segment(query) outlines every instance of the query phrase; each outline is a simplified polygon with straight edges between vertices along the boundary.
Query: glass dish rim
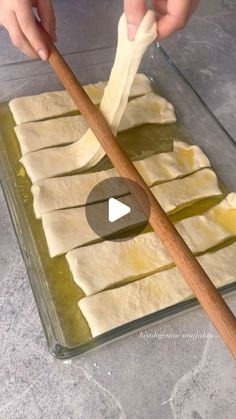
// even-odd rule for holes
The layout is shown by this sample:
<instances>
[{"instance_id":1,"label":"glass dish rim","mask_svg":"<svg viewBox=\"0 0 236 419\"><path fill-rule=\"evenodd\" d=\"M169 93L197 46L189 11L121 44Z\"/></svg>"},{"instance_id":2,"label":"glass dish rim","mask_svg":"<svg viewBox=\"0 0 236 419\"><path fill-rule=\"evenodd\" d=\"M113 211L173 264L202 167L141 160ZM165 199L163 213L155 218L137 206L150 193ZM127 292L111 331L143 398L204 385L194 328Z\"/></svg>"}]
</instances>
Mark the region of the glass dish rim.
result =
<instances>
[{"instance_id":1,"label":"glass dish rim","mask_svg":"<svg viewBox=\"0 0 236 419\"><path fill-rule=\"evenodd\" d=\"M122 337L132 334L161 322L170 320L172 318L199 307L199 303L194 297L186 301L181 302L161 310L155 312L115 328L103 334L81 343L79 345L68 347L62 345L56 335L52 319L54 308L51 303L50 313L48 307L43 305L38 296L36 289L39 288L39 292L44 293L45 288L41 281L36 279L38 274L35 265L29 257L33 250L28 247L34 244L33 240L30 244L27 237L31 236L29 227L27 234L25 231L27 218L24 221L17 215L25 211L20 211L21 200L17 198L19 209L14 205L12 197L16 198L13 184L7 181L12 175L6 165L7 155L3 144L2 137L0 130L0 159L1 163L0 172L0 177L3 191L20 249L26 268L31 287L46 338L50 353L57 358L64 359L70 358L84 353L95 348L114 341ZM157 43L156 45L167 62L182 80L187 87L198 99L206 111L233 144L236 148L236 143L234 139L211 111L203 100L189 82L183 75L162 47ZM222 294L230 294L236 292L236 282L224 286L219 289Z\"/></svg>"}]
</instances>

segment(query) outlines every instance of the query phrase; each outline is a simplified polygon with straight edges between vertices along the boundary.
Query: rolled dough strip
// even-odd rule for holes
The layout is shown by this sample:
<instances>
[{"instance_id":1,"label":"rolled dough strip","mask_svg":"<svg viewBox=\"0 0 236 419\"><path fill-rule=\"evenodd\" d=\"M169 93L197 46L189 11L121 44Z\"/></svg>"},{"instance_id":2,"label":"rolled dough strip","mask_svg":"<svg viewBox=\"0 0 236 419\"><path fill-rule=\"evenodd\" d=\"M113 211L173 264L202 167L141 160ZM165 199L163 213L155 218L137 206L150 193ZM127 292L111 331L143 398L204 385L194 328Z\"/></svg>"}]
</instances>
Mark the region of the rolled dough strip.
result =
<instances>
[{"instance_id":1,"label":"rolled dough strip","mask_svg":"<svg viewBox=\"0 0 236 419\"><path fill-rule=\"evenodd\" d=\"M63 90L64 91L48 92L37 95L15 98L9 102L9 106L13 115L15 122L19 124L32 121L36 121L51 118L72 112L79 111L67 91ZM134 97L144 95L151 91L151 85L147 76L143 74L137 74L134 80L130 93L130 97ZM101 82L101 81L94 84L89 84L83 87L95 105L100 104L102 99L107 82Z\"/></svg>"},{"instance_id":2,"label":"rolled dough strip","mask_svg":"<svg viewBox=\"0 0 236 419\"><path fill-rule=\"evenodd\" d=\"M124 131L133 127L145 124L153 124L157 123L164 124L172 123L176 122L176 118L175 111L173 105L164 98L160 96L153 92L151 92L143 96L133 100L132 100L128 105L119 125L119 131Z\"/></svg>"},{"instance_id":3,"label":"rolled dough strip","mask_svg":"<svg viewBox=\"0 0 236 419\"><path fill-rule=\"evenodd\" d=\"M65 253L77 247L96 241L101 241L101 238L92 230L87 221L84 207L70 209L54 211L46 214L42 217L44 233L46 237L50 255L52 257ZM151 187L152 191L166 212L171 213L190 205L197 201L207 197L221 195L216 176L212 170L208 169L203 169L185 178L172 181ZM131 213L120 219L120 227L117 231L117 223L111 224L111 233L116 233L146 222L143 214L139 211ZM105 222L104 217L107 210L107 201L102 203L92 204L94 212L94 216L100 225ZM135 207L135 201L131 195L127 195L126 197L120 198L122 202L131 207Z\"/></svg>"},{"instance_id":4,"label":"rolled dough strip","mask_svg":"<svg viewBox=\"0 0 236 419\"><path fill-rule=\"evenodd\" d=\"M14 128L20 147L22 155L50 147L63 145L72 143L80 139L85 134L88 129L88 125L82 115L77 115L73 116L70 116L35 122L31 122L18 125Z\"/></svg>"},{"instance_id":5,"label":"rolled dough strip","mask_svg":"<svg viewBox=\"0 0 236 419\"><path fill-rule=\"evenodd\" d=\"M54 178L44 180L40 181L32 186L33 202L36 217L39 218L46 213L54 210L81 206L85 204L88 196L93 187L103 180L117 176L116 169L111 169L94 173ZM149 186L184 176L205 167L210 166L209 160L200 148L180 141L174 141L172 152L158 154L139 161L133 162ZM113 190L102 188L99 198L100 201L107 199L111 196L120 196L129 193L125 183L121 182L117 190Z\"/></svg>"},{"instance_id":6,"label":"rolled dough strip","mask_svg":"<svg viewBox=\"0 0 236 419\"><path fill-rule=\"evenodd\" d=\"M143 55L147 47L156 37L156 21L154 12L148 10L140 24L134 41L129 41L127 37L127 23L124 13L120 18L118 30L118 45L115 60L108 83L105 89L100 109L115 134L116 134L122 117L128 102L128 98L133 81ZM95 165L103 158L105 154L100 144L91 130L89 129L81 139L70 145L62 147L50 148L32 153L27 153L21 160L27 172L33 183L39 180L63 174L69 173L75 170L84 170Z\"/></svg>"},{"instance_id":7,"label":"rolled dough strip","mask_svg":"<svg viewBox=\"0 0 236 419\"><path fill-rule=\"evenodd\" d=\"M92 336L96 336L109 330L131 321L178 303L192 296L192 292L179 272L176 267L171 269L157 273L122 287L105 291L95 295L81 299L78 304L91 330ZM230 283L236 280L236 243L212 253L208 253L197 258L199 262L209 276L216 287L219 287Z\"/></svg>"},{"instance_id":8,"label":"rolled dough strip","mask_svg":"<svg viewBox=\"0 0 236 419\"><path fill-rule=\"evenodd\" d=\"M70 251L66 256L71 271L75 282L88 295L94 294L113 285L125 280L134 280L151 274L156 271L166 269L172 265L173 261L154 232L150 232L138 236L126 242L115 242L107 241L77 249ZM205 251L230 238L236 235L236 193L231 193L221 202L202 215L194 216L183 220L175 224L177 229L194 254Z\"/></svg>"},{"instance_id":9,"label":"rolled dough strip","mask_svg":"<svg viewBox=\"0 0 236 419\"><path fill-rule=\"evenodd\" d=\"M21 148L22 156L26 153L31 152L50 147L73 143L81 138L88 129L88 125L82 115L76 115L60 118L37 122L33 122L17 125L15 131ZM173 106L165 99L151 92L146 95L137 98L128 103L119 127L119 131L127 130L139 125L155 123L172 123L176 121L176 118Z\"/></svg>"}]
</instances>

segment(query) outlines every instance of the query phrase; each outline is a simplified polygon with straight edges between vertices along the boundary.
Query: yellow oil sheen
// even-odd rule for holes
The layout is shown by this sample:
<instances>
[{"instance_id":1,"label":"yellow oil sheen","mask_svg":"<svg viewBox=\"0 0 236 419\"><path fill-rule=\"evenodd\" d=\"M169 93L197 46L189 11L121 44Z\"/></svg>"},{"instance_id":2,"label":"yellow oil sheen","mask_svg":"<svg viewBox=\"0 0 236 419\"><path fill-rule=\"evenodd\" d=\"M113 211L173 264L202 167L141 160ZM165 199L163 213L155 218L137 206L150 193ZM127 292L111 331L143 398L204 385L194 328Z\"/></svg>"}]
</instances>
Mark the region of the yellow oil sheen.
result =
<instances>
[{"instance_id":1,"label":"yellow oil sheen","mask_svg":"<svg viewBox=\"0 0 236 419\"><path fill-rule=\"evenodd\" d=\"M90 330L85 320L78 307L77 303L84 295L81 289L75 284L64 256L50 258L49 255L41 221L36 219L34 215L31 191L31 183L23 167L19 161L21 155L17 139L14 132L14 121L10 111L7 105L2 105L0 109L0 118L1 130L9 164L22 201L25 213L36 245L38 256L42 263L47 283L53 304L58 315L65 339L65 345L73 346L88 340L91 338ZM179 123L165 125L144 125L118 134L117 140L133 160L139 160L157 153L171 151L172 149L173 139L190 142ZM210 207L219 202L220 198L211 198L198 203L187 209L183 209L175 214L171 215L170 219L175 222L183 218L191 216L205 211ZM145 255L130 251L129 258L132 258L135 264L139 263L142 266L148 266L148 261ZM182 165L192 165L192 157L190 152L185 153L179 153L178 158ZM106 157L96 166L87 172L92 172L105 169L110 168L111 164ZM227 226L232 225L235 215L224 221Z\"/></svg>"},{"instance_id":2,"label":"yellow oil sheen","mask_svg":"<svg viewBox=\"0 0 236 419\"><path fill-rule=\"evenodd\" d=\"M222 224L226 230L233 234L236 234L236 209L231 209L227 211L227 215L226 212L221 208L216 208L211 211L211 212L215 220Z\"/></svg>"}]
</instances>

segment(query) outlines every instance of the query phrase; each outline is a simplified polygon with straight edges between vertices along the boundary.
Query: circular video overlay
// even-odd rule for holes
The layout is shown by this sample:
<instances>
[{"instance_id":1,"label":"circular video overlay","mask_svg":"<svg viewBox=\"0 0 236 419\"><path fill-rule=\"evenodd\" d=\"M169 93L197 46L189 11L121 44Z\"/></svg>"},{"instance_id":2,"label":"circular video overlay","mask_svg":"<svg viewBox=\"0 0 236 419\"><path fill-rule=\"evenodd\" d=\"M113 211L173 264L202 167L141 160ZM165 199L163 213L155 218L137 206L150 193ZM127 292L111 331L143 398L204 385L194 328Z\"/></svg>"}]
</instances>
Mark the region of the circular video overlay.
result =
<instances>
[{"instance_id":1,"label":"circular video overlay","mask_svg":"<svg viewBox=\"0 0 236 419\"><path fill-rule=\"evenodd\" d=\"M117 241L126 241L142 233L147 226L150 212L149 200L144 190L136 183L130 180L119 177L113 177L100 182L92 189L87 199L85 210L88 223L97 236L104 240ZM141 196L143 204L145 205L147 215L145 216L135 199L130 193L130 189L138 191Z\"/></svg>"}]
</instances>

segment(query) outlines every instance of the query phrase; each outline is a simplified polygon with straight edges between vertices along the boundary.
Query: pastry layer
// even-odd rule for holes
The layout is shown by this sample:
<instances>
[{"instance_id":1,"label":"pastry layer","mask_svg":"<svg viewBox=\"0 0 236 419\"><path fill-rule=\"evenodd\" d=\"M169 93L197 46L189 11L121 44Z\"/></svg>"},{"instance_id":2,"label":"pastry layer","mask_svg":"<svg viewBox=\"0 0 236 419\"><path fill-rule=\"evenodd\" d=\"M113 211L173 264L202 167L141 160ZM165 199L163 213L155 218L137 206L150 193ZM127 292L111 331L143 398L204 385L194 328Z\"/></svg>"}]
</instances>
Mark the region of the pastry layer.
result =
<instances>
[{"instance_id":1,"label":"pastry layer","mask_svg":"<svg viewBox=\"0 0 236 419\"><path fill-rule=\"evenodd\" d=\"M22 97L12 99L9 103L10 108L16 123L19 124L32 121L36 121L50 118L77 111L77 108L67 91L63 90L64 91L48 92L37 95ZM143 95L151 91L151 86L148 77L143 74L137 74L134 80L130 93L130 97L134 97ZM95 105L100 104L102 99L107 82L100 82L83 86L86 92Z\"/></svg>"},{"instance_id":2,"label":"pastry layer","mask_svg":"<svg viewBox=\"0 0 236 419\"><path fill-rule=\"evenodd\" d=\"M127 24L125 14L121 15L118 28L118 42L115 60L111 72L100 106L100 110L106 119L112 130L116 135L122 117L127 105L131 87L139 66L142 57L146 49L156 37L156 21L154 11L147 11L138 28L134 41L129 41L127 33ZM81 139L70 145L62 147L50 148L33 153L26 153L21 160L27 172L33 183L39 180L63 174L69 173L75 170L85 170L95 165L104 157L105 153L99 142L90 128Z\"/></svg>"},{"instance_id":3,"label":"pastry layer","mask_svg":"<svg viewBox=\"0 0 236 419\"><path fill-rule=\"evenodd\" d=\"M33 152L41 149L73 143L81 138L85 134L88 129L88 125L82 115L76 115L43 121L33 122L18 125L14 128L21 148L22 155L29 152ZM172 123L176 121L176 118L173 106L165 99L151 92L146 95L137 98L128 103L120 124L118 132L130 129L139 125L155 123Z\"/></svg>"},{"instance_id":4,"label":"pastry layer","mask_svg":"<svg viewBox=\"0 0 236 419\"><path fill-rule=\"evenodd\" d=\"M44 232L47 240L50 256L55 256L65 253L74 248L93 242L101 240L88 224L85 211L85 207L54 211L46 214L42 217ZM151 187L152 191L165 211L169 214L180 209L190 205L199 200L209 197L221 195L216 176L212 170L208 169L203 169L189 176L182 179L175 180ZM145 222L145 216L138 210L137 210L120 219L119 230L117 230L117 223L111 223L111 233L116 233L141 224ZM94 216L100 225L105 222L104 215L107 211L108 201L100 203L92 204ZM131 195L128 195L119 199L130 207L135 207L135 201Z\"/></svg>"},{"instance_id":5,"label":"pastry layer","mask_svg":"<svg viewBox=\"0 0 236 419\"><path fill-rule=\"evenodd\" d=\"M70 176L47 179L40 181L32 186L33 202L36 217L39 218L44 214L51 211L61 209L81 206L85 205L88 196L92 189L102 181L117 176L116 169L107 170L93 173ZM156 154L143 160L134 162L136 167L148 185L150 186L187 175L202 168L210 166L209 160L199 147L178 141L174 141L172 152ZM100 201L107 199L111 196L115 197L127 194L128 190L126 184L122 181L109 184L107 182L107 189L103 183L99 197Z\"/></svg>"},{"instance_id":6,"label":"pastry layer","mask_svg":"<svg viewBox=\"0 0 236 419\"><path fill-rule=\"evenodd\" d=\"M171 269L157 273L122 287L102 292L96 295L83 298L79 302L79 306L91 329L92 336L96 336L121 325L144 316L178 303L192 296L192 292L179 272L176 267ZM199 257L198 260L216 287L223 286L236 280L236 243L235 243L214 253L208 253Z\"/></svg>"},{"instance_id":7,"label":"pastry layer","mask_svg":"<svg viewBox=\"0 0 236 419\"><path fill-rule=\"evenodd\" d=\"M150 274L156 271L168 268L173 262L171 258L154 232L150 232L135 237L128 241L120 242L105 241L101 243L75 249L67 253L66 257L75 282L84 291L86 295L94 294L113 285L125 280L133 280ZM197 254L211 248L236 235L236 193L231 193L221 202L203 214L185 219L175 224L175 226L193 253Z\"/></svg>"}]
</instances>

